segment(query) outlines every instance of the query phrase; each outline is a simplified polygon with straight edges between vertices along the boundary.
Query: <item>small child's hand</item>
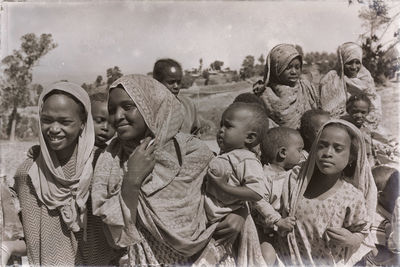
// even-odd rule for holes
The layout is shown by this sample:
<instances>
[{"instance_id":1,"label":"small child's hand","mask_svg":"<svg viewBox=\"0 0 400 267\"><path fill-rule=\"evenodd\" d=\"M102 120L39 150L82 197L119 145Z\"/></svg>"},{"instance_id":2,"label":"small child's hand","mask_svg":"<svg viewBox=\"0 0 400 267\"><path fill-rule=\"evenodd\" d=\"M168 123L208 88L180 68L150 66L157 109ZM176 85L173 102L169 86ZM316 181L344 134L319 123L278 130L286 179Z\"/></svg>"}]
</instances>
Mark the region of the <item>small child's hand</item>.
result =
<instances>
[{"instance_id":1,"label":"small child's hand","mask_svg":"<svg viewBox=\"0 0 400 267\"><path fill-rule=\"evenodd\" d=\"M275 223L278 228L278 231L280 235L284 235L288 233L286 232L291 232L293 229L296 223L296 219L293 217L285 217L287 218L282 218L278 220L279 221Z\"/></svg>"}]
</instances>

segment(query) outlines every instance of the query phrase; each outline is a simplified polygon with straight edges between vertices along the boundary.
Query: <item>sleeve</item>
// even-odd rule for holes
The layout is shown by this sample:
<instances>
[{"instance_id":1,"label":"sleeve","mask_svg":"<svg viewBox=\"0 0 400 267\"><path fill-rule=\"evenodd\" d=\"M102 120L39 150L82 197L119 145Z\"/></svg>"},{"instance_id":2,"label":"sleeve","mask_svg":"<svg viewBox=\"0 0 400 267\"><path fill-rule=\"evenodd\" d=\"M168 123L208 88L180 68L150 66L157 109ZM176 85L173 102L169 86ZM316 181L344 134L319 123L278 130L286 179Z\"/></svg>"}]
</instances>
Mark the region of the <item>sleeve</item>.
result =
<instances>
[{"instance_id":1,"label":"sleeve","mask_svg":"<svg viewBox=\"0 0 400 267\"><path fill-rule=\"evenodd\" d=\"M94 174L91 194L92 202L93 214L100 217L104 223L108 226L109 231L115 244L121 247L125 247L130 245L137 241L138 233L134 222L132 222L129 208L125 204L121 195L121 191L122 179L116 177L122 177L119 168L114 168L99 158Z\"/></svg>"},{"instance_id":2,"label":"sleeve","mask_svg":"<svg viewBox=\"0 0 400 267\"><path fill-rule=\"evenodd\" d=\"M370 224L370 220L368 217L367 210L364 197L360 191L353 190L355 191L350 195L353 195L353 199L350 201L350 205L346 208L346 213L345 218L342 226L353 233L363 233L366 237L369 233Z\"/></svg>"},{"instance_id":3,"label":"sleeve","mask_svg":"<svg viewBox=\"0 0 400 267\"><path fill-rule=\"evenodd\" d=\"M254 158L255 159L245 159L239 163L236 169L238 177L243 177L242 185L252 190L258 194L263 198L267 193L266 186L264 180L264 172L261 164L258 160Z\"/></svg>"},{"instance_id":4,"label":"sleeve","mask_svg":"<svg viewBox=\"0 0 400 267\"><path fill-rule=\"evenodd\" d=\"M272 181L267 177L265 177L265 184L266 192L262 199L255 203L254 206L257 211L258 211L263 218L264 219L265 227L270 228L272 228L275 223L281 218L281 215L274 209L270 203L270 197L272 193Z\"/></svg>"},{"instance_id":5,"label":"sleeve","mask_svg":"<svg viewBox=\"0 0 400 267\"><path fill-rule=\"evenodd\" d=\"M0 205L3 225L2 230L3 241L11 240L9 241L20 239L24 237L23 229L22 224L18 215L20 211L19 202L15 192L10 188L6 185L4 181L1 181L1 203Z\"/></svg>"}]
</instances>

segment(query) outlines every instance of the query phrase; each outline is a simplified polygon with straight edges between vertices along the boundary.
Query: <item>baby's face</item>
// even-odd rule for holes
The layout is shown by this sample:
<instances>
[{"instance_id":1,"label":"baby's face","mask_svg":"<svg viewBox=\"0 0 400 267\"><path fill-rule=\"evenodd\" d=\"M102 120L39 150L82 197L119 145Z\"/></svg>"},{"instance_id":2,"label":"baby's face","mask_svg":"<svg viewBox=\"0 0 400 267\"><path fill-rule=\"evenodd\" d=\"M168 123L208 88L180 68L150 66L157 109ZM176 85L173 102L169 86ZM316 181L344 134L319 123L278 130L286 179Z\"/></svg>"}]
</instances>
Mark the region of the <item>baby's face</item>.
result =
<instances>
[{"instance_id":1,"label":"baby's face","mask_svg":"<svg viewBox=\"0 0 400 267\"><path fill-rule=\"evenodd\" d=\"M163 71L163 77L161 81L160 81L163 85L167 87L167 89L171 91L174 95L178 94L180 90L180 86L182 78L182 70L173 66L169 67Z\"/></svg>"},{"instance_id":2,"label":"baby's face","mask_svg":"<svg viewBox=\"0 0 400 267\"><path fill-rule=\"evenodd\" d=\"M353 120L355 125L359 128L363 125L369 112L369 104L366 102L362 100L358 100L354 102L353 103L349 110L349 115L351 116Z\"/></svg>"},{"instance_id":3,"label":"baby's face","mask_svg":"<svg viewBox=\"0 0 400 267\"><path fill-rule=\"evenodd\" d=\"M289 170L299 163L301 159L302 155L301 153L304 147L304 143L302 138L300 134L291 134L290 136L290 140L288 141L287 150L287 155L285 159L285 169Z\"/></svg>"},{"instance_id":4,"label":"baby's face","mask_svg":"<svg viewBox=\"0 0 400 267\"><path fill-rule=\"evenodd\" d=\"M235 149L244 148L246 139L248 135L249 129L249 121L251 120L252 114L249 110L243 109L238 108L236 109L232 109L225 111L222 117L219 130L217 134L217 142L221 150L221 152L226 153L230 151Z\"/></svg>"},{"instance_id":5,"label":"baby's face","mask_svg":"<svg viewBox=\"0 0 400 267\"><path fill-rule=\"evenodd\" d=\"M96 145L100 145L104 144L114 136L115 132L115 130L109 122L109 116L107 106L107 102L103 102L95 101L92 104L92 115L94 123L95 137L95 141Z\"/></svg>"}]
</instances>

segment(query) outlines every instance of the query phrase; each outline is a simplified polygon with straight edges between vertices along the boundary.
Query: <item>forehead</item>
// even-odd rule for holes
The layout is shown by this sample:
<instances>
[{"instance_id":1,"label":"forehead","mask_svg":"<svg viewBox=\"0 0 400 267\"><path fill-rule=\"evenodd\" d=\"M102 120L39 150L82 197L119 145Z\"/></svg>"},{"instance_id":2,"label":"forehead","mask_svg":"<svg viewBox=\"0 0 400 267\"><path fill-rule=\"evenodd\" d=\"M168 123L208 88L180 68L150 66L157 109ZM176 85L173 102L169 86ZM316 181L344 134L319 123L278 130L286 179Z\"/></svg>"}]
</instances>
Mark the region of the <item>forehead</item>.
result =
<instances>
[{"instance_id":1,"label":"forehead","mask_svg":"<svg viewBox=\"0 0 400 267\"><path fill-rule=\"evenodd\" d=\"M169 80L173 79L180 80L182 77L182 72L181 68L180 68L176 66L166 66L166 67L162 69L163 78L166 80L168 79Z\"/></svg>"},{"instance_id":2,"label":"forehead","mask_svg":"<svg viewBox=\"0 0 400 267\"><path fill-rule=\"evenodd\" d=\"M92 101L91 106L93 116L94 115L98 113L100 113L104 112L104 111L108 113L107 108L107 102L99 101Z\"/></svg>"},{"instance_id":3,"label":"forehead","mask_svg":"<svg viewBox=\"0 0 400 267\"><path fill-rule=\"evenodd\" d=\"M111 89L109 96L109 103L118 103L124 101L133 101L125 89L118 87Z\"/></svg>"},{"instance_id":4,"label":"forehead","mask_svg":"<svg viewBox=\"0 0 400 267\"><path fill-rule=\"evenodd\" d=\"M365 100L360 99L355 101L354 101L352 106L353 108L354 110L354 108L363 109L368 109L369 107L368 101L367 103Z\"/></svg>"},{"instance_id":5,"label":"forehead","mask_svg":"<svg viewBox=\"0 0 400 267\"><path fill-rule=\"evenodd\" d=\"M229 108L223 113L223 117L227 119L236 120L247 120L253 116L253 112L250 110L244 107L235 107L233 108Z\"/></svg>"},{"instance_id":6,"label":"forehead","mask_svg":"<svg viewBox=\"0 0 400 267\"><path fill-rule=\"evenodd\" d=\"M329 125L324 128L324 129L321 134L320 140L322 140L331 143L336 143L344 145L350 145L351 141L351 138L347 130L339 126L335 125Z\"/></svg>"},{"instance_id":7,"label":"forehead","mask_svg":"<svg viewBox=\"0 0 400 267\"><path fill-rule=\"evenodd\" d=\"M290 133L288 142L289 144L299 146L304 144L303 141L303 140L300 134L298 133Z\"/></svg>"},{"instance_id":8,"label":"forehead","mask_svg":"<svg viewBox=\"0 0 400 267\"><path fill-rule=\"evenodd\" d=\"M41 113L43 114L55 116L69 116L69 117L78 115L79 117L80 111L80 107L78 103L70 97L64 94L53 94L46 99L43 104Z\"/></svg>"},{"instance_id":9,"label":"forehead","mask_svg":"<svg viewBox=\"0 0 400 267\"><path fill-rule=\"evenodd\" d=\"M361 64L360 60L358 59L352 59L348 61L344 64L352 64L356 63L357 64Z\"/></svg>"},{"instance_id":10,"label":"forehead","mask_svg":"<svg viewBox=\"0 0 400 267\"><path fill-rule=\"evenodd\" d=\"M311 120L310 118L311 124L314 128L318 128L319 129L322 125L328 121L329 121L330 117L328 115L324 114L317 114L313 116L312 115Z\"/></svg>"},{"instance_id":11,"label":"forehead","mask_svg":"<svg viewBox=\"0 0 400 267\"><path fill-rule=\"evenodd\" d=\"M301 62L299 58L297 57L295 58L294 59L290 61L289 65L301 64Z\"/></svg>"}]
</instances>

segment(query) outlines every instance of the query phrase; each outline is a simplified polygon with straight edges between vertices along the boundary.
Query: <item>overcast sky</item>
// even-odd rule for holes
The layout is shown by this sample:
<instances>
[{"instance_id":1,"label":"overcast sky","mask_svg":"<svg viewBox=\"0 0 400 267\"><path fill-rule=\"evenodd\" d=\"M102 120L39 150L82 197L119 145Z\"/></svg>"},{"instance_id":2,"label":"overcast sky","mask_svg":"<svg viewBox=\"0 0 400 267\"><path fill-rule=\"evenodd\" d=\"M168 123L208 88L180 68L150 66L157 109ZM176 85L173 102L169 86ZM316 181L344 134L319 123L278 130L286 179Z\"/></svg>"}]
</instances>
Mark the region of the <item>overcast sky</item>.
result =
<instances>
[{"instance_id":1,"label":"overcast sky","mask_svg":"<svg viewBox=\"0 0 400 267\"><path fill-rule=\"evenodd\" d=\"M261 53L266 55L270 48L280 43L290 43L302 45L304 52L317 51L335 52L338 45L347 41L357 41L362 30L361 21L358 17L359 4L348 5L348 0L340 1L275 1L253 2L224 1L220 2L131 2L115 1L111 2L39 3L3 3L2 21L2 58L20 47L20 37L27 33L51 33L58 47L43 58L34 70L34 82L39 82L45 85L55 80L66 79L79 83L93 82L98 74L105 76L106 69L118 65L124 74L150 72L156 59L167 57L175 58L187 69L198 66L199 59L203 57L204 65L208 66L214 60L219 59L232 69L238 69L246 55L254 55L257 59Z\"/></svg>"}]
</instances>

